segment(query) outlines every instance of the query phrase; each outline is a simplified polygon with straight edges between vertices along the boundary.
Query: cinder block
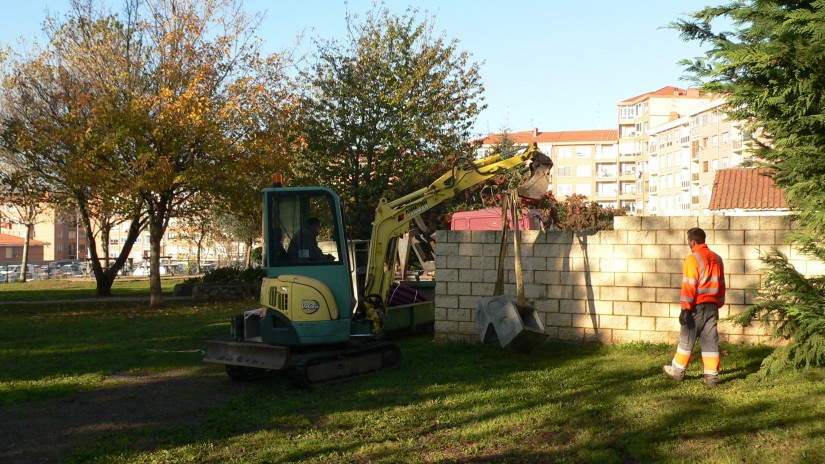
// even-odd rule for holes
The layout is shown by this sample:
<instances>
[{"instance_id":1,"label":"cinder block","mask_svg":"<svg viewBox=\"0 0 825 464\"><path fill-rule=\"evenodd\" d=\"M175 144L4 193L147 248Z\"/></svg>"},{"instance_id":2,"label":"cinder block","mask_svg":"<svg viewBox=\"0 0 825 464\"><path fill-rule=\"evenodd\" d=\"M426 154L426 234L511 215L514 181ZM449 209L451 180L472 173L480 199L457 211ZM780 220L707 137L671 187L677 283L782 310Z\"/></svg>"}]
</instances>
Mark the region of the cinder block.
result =
<instances>
[{"instance_id":1,"label":"cinder block","mask_svg":"<svg viewBox=\"0 0 825 464\"><path fill-rule=\"evenodd\" d=\"M547 244L549 243L538 243L534 245L534 251L533 249L534 256L545 257L543 258L561 257L561 249L558 243Z\"/></svg>"},{"instance_id":2,"label":"cinder block","mask_svg":"<svg viewBox=\"0 0 825 464\"><path fill-rule=\"evenodd\" d=\"M447 320L452 321L472 321L472 311L466 308L452 308L447 310Z\"/></svg>"},{"instance_id":3,"label":"cinder block","mask_svg":"<svg viewBox=\"0 0 825 464\"><path fill-rule=\"evenodd\" d=\"M624 230L609 230L605 231L600 231L600 244L605 245L622 245L628 243L628 232Z\"/></svg>"},{"instance_id":4,"label":"cinder block","mask_svg":"<svg viewBox=\"0 0 825 464\"><path fill-rule=\"evenodd\" d=\"M554 270L549 270L547 271L535 271L534 276L536 283L540 283L545 285L549 285L560 284L560 280L561 272Z\"/></svg>"},{"instance_id":5,"label":"cinder block","mask_svg":"<svg viewBox=\"0 0 825 464\"><path fill-rule=\"evenodd\" d=\"M611 272L591 272L589 275L590 284L594 287L611 286L615 285L616 280L615 279L616 274ZM625 274L620 274L623 276Z\"/></svg>"},{"instance_id":6,"label":"cinder block","mask_svg":"<svg viewBox=\"0 0 825 464\"><path fill-rule=\"evenodd\" d=\"M760 229L765 230L769 229L776 230L781 230L785 231L790 230L792 226L790 218L786 216L759 216L759 225Z\"/></svg>"},{"instance_id":7,"label":"cinder block","mask_svg":"<svg viewBox=\"0 0 825 464\"><path fill-rule=\"evenodd\" d=\"M559 300L555 299L541 299L536 301L534 305L539 313L559 313Z\"/></svg>"},{"instance_id":8,"label":"cinder block","mask_svg":"<svg viewBox=\"0 0 825 464\"><path fill-rule=\"evenodd\" d=\"M680 296L681 291L680 287L672 287L668 288L657 288L656 291L657 292L656 301L660 303L671 304L675 303L678 307L678 303Z\"/></svg>"},{"instance_id":9,"label":"cinder block","mask_svg":"<svg viewBox=\"0 0 825 464\"><path fill-rule=\"evenodd\" d=\"M558 330L558 339L568 341L584 341L584 328L561 328L561 326Z\"/></svg>"},{"instance_id":10,"label":"cinder block","mask_svg":"<svg viewBox=\"0 0 825 464\"><path fill-rule=\"evenodd\" d=\"M737 229L731 230L717 231L714 235L714 242L708 242L708 246L712 249L719 245L745 245L745 230Z\"/></svg>"},{"instance_id":11,"label":"cinder block","mask_svg":"<svg viewBox=\"0 0 825 464\"><path fill-rule=\"evenodd\" d=\"M478 282L482 280L482 270L478 268L473 267L469 269L459 269L459 278L460 282L470 283L474 282Z\"/></svg>"},{"instance_id":12,"label":"cinder block","mask_svg":"<svg viewBox=\"0 0 825 464\"><path fill-rule=\"evenodd\" d=\"M754 288L760 284L760 275L748 274L728 274L726 277L726 283L729 289L743 289Z\"/></svg>"},{"instance_id":13,"label":"cinder block","mask_svg":"<svg viewBox=\"0 0 825 464\"><path fill-rule=\"evenodd\" d=\"M584 272L579 272L572 271L568 272L562 272L560 276L560 283L566 285L582 285L586 284L586 281Z\"/></svg>"},{"instance_id":14,"label":"cinder block","mask_svg":"<svg viewBox=\"0 0 825 464\"><path fill-rule=\"evenodd\" d=\"M542 299L546 298L546 293L547 289L545 285L531 284L524 284L524 297L531 300Z\"/></svg>"},{"instance_id":15,"label":"cinder block","mask_svg":"<svg viewBox=\"0 0 825 464\"><path fill-rule=\"evenodd\" d=\"M567 314L554 313L550 314L545 314L545 326L564 327L568 328L572 326L572 314Z\"/></svg>"},{"instance_id":16,"label":"cinder block","mask_svg":"<svg viewBox=\"0 0 825 464\"><path fill-rule=\"evenodd\" d=\"M639 259L628 259L627 261L628 273L622 277L622 282L625 286L642 285L642 273L651 269L656 269L656 260L651 258L643 258Z\"/></svg>"},{"instance_id":17,"label":"cinder block","mask_svg":"<svg viewBox=\"0 0 825 464\"><path fill-rule=\"evenodd\" d=\"M612 332L612 343L617 344L624 343L628 343L638 341L641 339L640 331L636 330L623 330L614 329Z\"/></svg>"},{"instance_id":18,"label":"cinder block","mask_svg":"<svg viewBox=\"0 0 825 464\"><path fill-rule=\"evenodd\" d=\"M685 244L687 240L684 231L675 231L668 229L663 230L656 230L656 244L661 245Z\"/></svg>"},{"instance_id":19,"label":"cinder block","mask_svg":"<svg viewBox=\"0 0 825 464\"><path fill-rule=\"evenodd\" d=\"M628 272L628 260L623 258L612 257L614 258L608 258L600 259L600 268L602 272L622 272L620 273Z\"/></svg>"},{"instance_id":20,"label":"cinder block","mask_svg":"<svg viewBox=\"0 0 825 464\"><path fill-rule=\"evenodd\" d=\"M613 302L613 315L634 316L641 316L641 303L637 301L629 301L625 302Z\"/></svg>"},{"instance_id":21,"label":"cinder block","mask_svg":"<svg viewBox=\"0 0 825 464\"><path fill-rule=\"evenodd\" d=\"M564 299L559 302L559 313L579 314L583 314L587 312L587 306L585 300L570 300Z\"/></svg>"},{"instance_id":22,"label":"cinder block","mask_svg":"<svg viewBox=\"0 0 825 464\"><path fill-rule=\"evenodd\" d=\"M656 302L656 289L640 286L633 286L628 288L628 300L631 302Z\"/></svg>"},{"instance_id":23,"label":"cinder block","mask_svg":"<svg viewBox=\"0 0 825 464\"><path fill-rule=\"evenodd\" d=\"M745 301L745 289L726 289L725 302L728 305L743 305Z\"/></svg>"},{"instance_id":24,"label":"cinder block","mask_svg":"<svg viewBox=\"0 0 825 464\"><path fill-rule=\"evenodd\" d=\"M588 300L592 301L600 299L599 293L600 291L600 287L594 286L573 286L573 299L580 300Z\"/></svg>"},{"instance_id":25,"label":"cinder block","mask_svg":"<svg viewBox=\"0 0 825 464\"><path fill-rule=\"evenodd\" d=\"M641 315L644 317L669 317L669 311L670 303L641 303Z\"/></svg>"},{"instance_id":26,"label":"cinder block","mask_svg":"<svg viewBox=\"0 0 825 464\"><path fill-rule=\"evenodd\" d=\"M654 243L644 243L642 253L645 258L657 259L664 258L670 258L671 256L670 246L661 246Z\"/></svg>"},{"instance_id":27,"label":"cinder block","mask_svg":"<svg viewBox=\"0 0 825 464\"><path fill-rule=\"evenodd\" d=\"M633 330L655 330L655 317L642 317L628 316L627 321L628 325L628 329Z\"/></svg>"},{"instance_id":28,"label":"cinder block","mask_svg":"<svg viewBox=\"0 0 825 464\"><path fill-rule=\"evenodd\" d=\"M568 231L547 231L545 238L546 238L545 243L569 244L572 243L572 232Z\"/></svg>"},{"instance_id":29,"label":"cinder block","mask_svg":"<svg viewBox=\"0 0 825 464\"><path fill-rule=\"evenodd\" d=\"M547 258L541 257L531 256L523 259L523 265L528 268L534 271L547 270Z\"/></svg>"},{"instance_id":30,"label":"cinder block","mask_svg":"<svg viewBox=\"0 0 825 464\"><path fill-rule=\"evenodd\" d=\"M627 329L627 316L607 315L599 315L599 328L620 329Z\"/></svg>"},{"instance_id":31,"label":"cinder block","mask_svg":"<svg viewBox=\"0 0 825 464\"><path fill-rule=\"evenodd\" d=\"M465 295L458 295L458 308L468 309L473 310L477 307L478 301L480 298L479 296Z\"/></svg>"},{"instance_id":32,"label":"cinder block","mask_svg":"<svg viewBox=\"0 0 825 464\"><path fill-rule=\"evenodd\" d=\"M679 336L678 332L668 332L646 331L640 331L640 335L644 341L651 343L665 343L674 345L674 352L675 350L675 346L678 340Z\"/></svg>"},{"instance_id":33,"label":"cinder block","mask_svg":"<svg viewBox=\"0 0 825 464\"><path fill-rule=\"evenodd\" d=\"M475 321L466 321L464 322L459 322L458 329L458 333L460 334L473 335L478 336L478 329Z\"/></svg>"},{"instance_id":34,"label":"cinder block","mask_svg":"<svg viewBox=\"0 0 825 464\"><path fill-rule=\"evenodd\" d=\"M552 299L563 300L568 300L572 298L572 286L568 285L547 285L547 297Z\"/></svg>"},{"instance_id":35,"label":"cinder block","mask_svg":"<svg viewBox=\"0 0 825 464\"><path fill-rule=\"evenodd\" d=\"M614 245L614 257L618 258L633 259L638 259L642 257L642 247L637 244L629 244L625 245Z\"/></svg>"},{"instance_id":36,"label":"cinder block","mask_svg":"<svg viewBox=\"0 0 825 464\"><path fill-rule=\"evenodd\" d=\"M601 295L601 299L607 301L628 301L628 292L626 287L606 287L602 288Z\"/></svg>"},{"instance_id":37,"label":"cinder block","mask_svg":"<svg viewBox=\"0 0 825 464\"><path fill-rule=\"evenodd\" d=\"M642 285L644 288L667 287L671 287L670 274L645 272L642 275Z\"/></svg>"},{"instance_id":38,"label":"cinder block","mask_svg":"<svg viewBox=\"0 0 825 464\"><path fill-rule=\"evenodd\" d=\"M596 315L584 314L571 314L571 327L588 328L599 328L598 316Z\"/></svg>"},{"instance_id":39,"label":"cinder block","mask_svg":"<svg viewBox=\"0 0 825 464\"><path fill-rule=\"evenodd\" d=\"M640 216L615 216L614 219L614 230L642 230L643 219L647 219Z\"/></svg>"},{"instance_id":40,"label":"cinder block","mask_svg":"<svg viewBox=\"0 0 825 464\"><path fill-rule=\"evenodd\" d=\"M685 237L687 230L698 226L698 218L691 216L685 217L670 217L670 230L682 231L683 237Z\"/></svg>"},{"instance_id":41,"label":"cinder block","mask_svg":"<svg viewBox=\"0 0 825 464\"><path fill-rule=\"evenodd\" d=\"M718 230L729 230L731 227L730 220L730 216L711 216L713 222L712 227L708 227L711 229Z\"/></svg>"},{"instance_id":42,"label":"cinder block","mask_svg":"<svg viewBox=\"0 0 825 464\"><path fill-rule=\"evenodd\" d=\"M680 330L680 324L678 318L668 317L662 318L657 318L655 323L656 331L661 332L666 332L670 331L679 332Z\"/></svg>"},{"instance_id":43,"label":"cinder block","mask_svg":"<svg viewBox=\"0 0 825 464\"><path fill-rule=\"evenodd\" d=\"M472 290L470 282L458 281L460 282L448 282L447 287L447 291L449 294L461 296L464 295L472 295Z\"/></svg>"},{"instance_id":44,"label":"cinder block","mask_svg":"<svg viewBox=\"0 0 825 464\"><path fill-rule=\"evenodd\" d=\"M757 216L730 216L730 229L735 230L760 230L760 218Z\"/></svg>"},{"instance_id":45,"label":"cinder block","mask_svg":"<svg viewBox=\"0 0 825 464\"><path fill-rule=\"evenodd\" d=\"M446 282L453 282L458 281L458 269L453 269L446 267L441 268L436 268L435 275L436 281L437 283Z\"/></svg>"},{"instance_id":46,"label":"cinder block","mask_svg":"<svg viewBox=\"0 0 825 464\"><path fill-rule=\"evenodd\" d=\"M775 238L775 230L745 230L744 244L759 247L769 247L777 244Z\"/></svg>"},{"instance_id":47,"label":"cinder block","mask_svg":"<svg viewBox=\"0 0 825 464\"><path fill-rule=\"evenodd\" d=\"M434 321L434 329L435 333L440 334L449 334L458 333L458 321Z\"/></svg>"},{"instance_id":48,"label":"cinder block","mask_svg":"<svg viewBox=\"0 0 825 464\"><path fill-rule=\"evenodd\" d=\"M434 320L447 320L447 308L436 306L434 309Z\"/></svg>"},{"instance_id":49,"label":"cinder block","mask_svg":"<svg viewBox=\"0 0 825 464\"><path fill-rule=\"evenodd\" d=\"M600 329L596 330L592 329L585 329L585 341L590 342L596 342L606 344L612 343L612 329Z\"/></svg>"},{"instance_id":50,"label":"cinder block","mask_svg":"<svg viewBox=\"0 0 825 464\"><path fill-rule=\"evenodd\" d=\"M495 287L495 284L491 282L475 282L471 284L471 295L476 296L483 297L492 295Z\"/></svg>"},{"instance_id":51,"label":"cinder block","mask_svg":"<svg viewBox=\"0 0 825 464\"><path fill-rule=\"evenodd\" d=\"M663 230L670 230L670 222L667 217L655 216L646 216L642 218L642 224L641 229L644 230L658 231Z\"/></svg>"},{"instance_id":52,"label":"cinder block","mask_svg":"<svg viewBox=\"0 0 825 464\"><path fill-rule=\"evenodd\" d=\"M758 260L760 255L759 248L751 245L729 245L726 256L717 251L724 260L727 256L728 259L747 259Z\"/></svg>"},{"instance_id":53,"label":"cinder block","mask_svg":"<svg viewBox=\"0 0 825 464\"><path fill-rule=\"evenodd\" d=\"M641 230L637 231L628 231L627 237L628 243L633 244L645 245L646 244L655 243L655 239L656 235L655 231L651 230Z\"/></svg>"}]
</instances>

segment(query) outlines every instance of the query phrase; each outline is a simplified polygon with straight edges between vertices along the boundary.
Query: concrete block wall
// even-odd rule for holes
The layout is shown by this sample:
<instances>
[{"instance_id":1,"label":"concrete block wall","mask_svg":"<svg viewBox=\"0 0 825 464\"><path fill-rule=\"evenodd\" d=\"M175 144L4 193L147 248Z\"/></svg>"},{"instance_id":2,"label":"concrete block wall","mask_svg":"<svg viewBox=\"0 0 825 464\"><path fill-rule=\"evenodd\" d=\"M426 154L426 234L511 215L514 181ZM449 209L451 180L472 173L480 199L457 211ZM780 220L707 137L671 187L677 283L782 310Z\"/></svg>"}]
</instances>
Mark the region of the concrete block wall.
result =
<instances>
[{"instance_id":1,"label":"concrete block wall","mask_svg":"<svg viewBox=\"0 0 825 464\"><path fill-rule=\"evenodd\" d=\"M822 264L799 254L784 242L792 226L789 218L776 216L650 217L615 217L614 230L593 232L546 231L522 231L521 244L525 297L534 306L545 323L550 339L612 343L639 341L677 343L680 326L678 322L682 262L689 253L685 231L695 226L706 230L708 246L722 257L726 268L727 304L720 310L720 318L741 313L752 302L753 294L749 290L760 283L763 266L758 256L774 247L788 255L797 269L808 275L825 274ZM438 231L436 253L435 334L436 342L461 341L477 342L479 338L474 316L480 298L493 295L497 274L501 231ZM771 341L765 327L740 327L723 321L719 326L720 341L735 343L767 343ZM516 295L512 231L508 233L508 255L505 261L504 294Z\"/></svg>"}]
</instances>

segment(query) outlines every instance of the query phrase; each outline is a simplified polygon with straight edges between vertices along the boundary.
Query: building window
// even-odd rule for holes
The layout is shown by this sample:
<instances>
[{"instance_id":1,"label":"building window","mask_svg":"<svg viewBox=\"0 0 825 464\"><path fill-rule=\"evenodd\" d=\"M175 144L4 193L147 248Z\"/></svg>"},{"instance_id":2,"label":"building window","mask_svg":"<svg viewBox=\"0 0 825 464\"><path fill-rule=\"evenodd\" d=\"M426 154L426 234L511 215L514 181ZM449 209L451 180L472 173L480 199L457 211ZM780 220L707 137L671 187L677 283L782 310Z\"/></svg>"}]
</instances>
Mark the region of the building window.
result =
<instances>
[{"instance_id":1,"label":"building window","mask_svg":"<svg viewBox=\"0 0 825 464\"><path fill-rule=\"evenodd\" d=\"M5 250L5 258L7 259L11 259L14 257L13 254L13 249L10 247L6 247Z\"/></svg>"},{"instance_id":2,"label":"building window","mask_svg":"<svg viewBox=\"0 0 825 464\"><path fill-rule=\"evenodd\" d=\"M576 176L579 177L586 178L591 177L591 170L590 166L577 166L576 169Z\"/></svg>"},{"instance_id":3,"label":"building window","mask_svg":"<svg viewBox=\"0 0 825 464\"><path fill-rule=\"evenodd\" d=\"M728 132L724 132L722 135L722 144L726 144L729 143L730 138Z\"/></svg>"},{"instance_id":4,"label":"building window","mask_svg":"<svg viewBox=\"0 0 825 464\"><path fill-rule=\"evenodd\" d=\"M572 193L572 185L570 184L559 184L557 190L557 194L560 196L570 196Z\"/></svg>"},{"instance_id":5,"label":"building window","mask_svg":"<svg viewBox=\"0 0 825 464\"><path fill-rule=\"evenodd\" d=\"M571 177L572 175L572 167L570 166L558 166L557 169L557 175L560 177Z\"/></svg>"},{"instance_id":6,"label":"building window","mask_svg":"<svg viewBox=\"0 0 825 464\"><path fill-rule=\"evenodd\" d=\"M557 157L560 159L567 159L571 158L572 154L572 147L570 146L563 146L561 147L557 147L556 154L557 152Z\"/></svg>"},{"instance_id":7,"label":"building window","mask_svg":"<svg viewBox=\"0 0 825 464\"><path fill-rule=\"evenodd\" d=\"M709 165L708 161L704 161L703 164L703 172L707 173L709 170Z\"/></svg>"},{"instance_id":8,"label":"building window","mask_svg":"<svg viewBox=\"0 0 825 464\"><path fill-rule=\"evenodd\" d=\"M592 151L590 146L577 146L576 149L576 158L587 158L591 157L591 153Z\"/></svg>"}]
</instances>

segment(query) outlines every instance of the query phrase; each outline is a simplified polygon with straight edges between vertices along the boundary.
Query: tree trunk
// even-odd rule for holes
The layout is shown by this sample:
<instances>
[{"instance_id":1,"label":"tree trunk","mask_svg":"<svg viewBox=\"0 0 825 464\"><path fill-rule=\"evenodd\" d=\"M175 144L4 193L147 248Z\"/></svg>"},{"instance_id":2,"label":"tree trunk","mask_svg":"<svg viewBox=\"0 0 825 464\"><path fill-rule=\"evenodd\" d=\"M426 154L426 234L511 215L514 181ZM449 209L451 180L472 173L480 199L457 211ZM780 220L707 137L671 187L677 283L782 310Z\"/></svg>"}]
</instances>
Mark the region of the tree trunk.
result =
<instances>
[{"instance_id":1,"label":"tree trunk","mask_svg":"<svg viewBox=\"0 0 825 464\"><path fill-rule=\"evenodd\" d=\"M26 224L26 236L24 242L22 257L21 271L20 278L20 282L25 282L27 281L26 277L28 264L29 247L30 243L30 238L32 234L33 224Z\"/></svg>"},{"instance_id":2,"label":"tree trunk","mask_svg":"<svg viewBox=\"0 0 825 464\"><path fill-rule=\"evenodd\" d=\"M150 288L150 307L156 307L162 305L162 291L160 271L161 240L164 234L164 229L162 225L162 218L150 218L150 274L149 278Z\"/></svg>"}]
</instances>

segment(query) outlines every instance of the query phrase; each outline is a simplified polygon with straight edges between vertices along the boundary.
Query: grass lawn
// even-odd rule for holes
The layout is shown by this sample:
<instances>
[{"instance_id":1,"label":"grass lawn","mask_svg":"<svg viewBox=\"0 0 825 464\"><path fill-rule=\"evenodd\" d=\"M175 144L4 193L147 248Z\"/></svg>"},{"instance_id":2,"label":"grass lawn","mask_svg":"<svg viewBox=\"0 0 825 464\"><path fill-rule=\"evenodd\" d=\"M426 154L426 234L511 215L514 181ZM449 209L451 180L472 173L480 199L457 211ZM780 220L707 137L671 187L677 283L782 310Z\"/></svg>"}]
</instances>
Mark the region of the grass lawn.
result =
<instances>
[{"instance_id":1,"label":"grass lawn","mask_svg":"<svg viewBox=\"0 0 825 464\"><path fill-rule=\"evenodd\" d=\"M813 369L762 381L754 374L770 347L726 345L720 386L708 390L702 385L699 364L692 366L686 381L677 384L660 374L661 365L669 361L673 346L638 344L611 346L546 343L527 356L492 345L460 344L436 346L429 335L398 340L405 358L399 369L312 391L296 389L280 374L237 384L228 379L220 366L200 362L206 337L227 330L228 315L253 306L254 302L203 305L175 303L152 309L137 303L63 303L46 306L0 305L0 419L21 406L35 410L45 404L68 405L89 393L112 394L121 386L110 378L125 374L185 370L190 377L211 380L214 389L188 401L209 400L209 407L175 420L131 422L129 417L102 420L85 429L73 431L79 444L63 455L63 462L129 463L412 462L519 462L620 463L639 462L788 463L825 462L825 369ZM139 385L126 396L137 404L156 392L152 385ZM44 447L54 442L44 430ZM166 405L174 416L177 403Z\"/></svg>"},{"instance_id":2,"label":"grass lawn","mask_svg":"<svg viewBox=\"0 0 825 464\"><path fill-rule=\"evenodd\" d=\"M10 283L0 283L0 304L5 301L30 301L75 299L94 298L96 285L94 279L52 279L50 280L36 280L23 283L18 282ZM112 288L112 296L118 297L125 296L149 296L149 278L126 278L118 277L114 282ZM181 277L168 277L161 280L163 294L171 295L175 285L185 279Z\"/></svg>"}]
</instances>

